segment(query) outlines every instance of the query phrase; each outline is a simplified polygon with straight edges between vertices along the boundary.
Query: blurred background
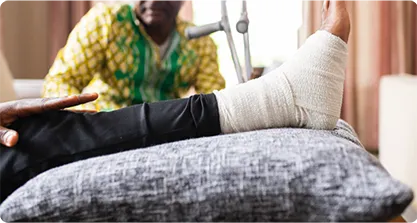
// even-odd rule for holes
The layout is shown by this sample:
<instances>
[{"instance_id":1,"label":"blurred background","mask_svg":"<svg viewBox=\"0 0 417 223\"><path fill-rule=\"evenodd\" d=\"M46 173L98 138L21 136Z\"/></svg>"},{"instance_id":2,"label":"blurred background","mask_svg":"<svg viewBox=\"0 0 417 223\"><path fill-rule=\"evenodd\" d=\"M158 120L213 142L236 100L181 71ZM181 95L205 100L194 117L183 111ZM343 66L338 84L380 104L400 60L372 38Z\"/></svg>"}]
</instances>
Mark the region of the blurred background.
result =
<instances>
[{"instance_id":1,"label":"blurred background","mask_svg":"<svg viewBox=\"0 0 417 223\"><path fill-rule=\"evenodd\" d=\"M342 117L354 127L365 147L371 151L378 151L378 95L380 78L385 75L395 75L406 73L415 75L417 71L417 4L411 1L356 1L347 3L351 14L352 28L349 45L350 54L347 75ZM0 49L4 54L14 78L18 80L23 79L41 80L45 77L59 49L65 45L69 33L87 11L100 1L7 1L0 7ZM250 24L249 31L253 66L267 69L278 66L290 57L305 40L311 34L320 26L322 1L308 1L292 0L282 1L250 0L248 6ZM216 22L220 19L220 0L198 0L186 2L180 12L181 17L198 25ZM218 47L220 70L228 86L237 84L236 75L227 42L223 31L211 35ZM228 1L229 17L233 29L240 15L241 1ZM243 37L233 30L238 53L244 65ZM104 4L117 4L121 2L106 2ZM24 88L31 88L28 83Z\"/></svg>"}]
</instances>

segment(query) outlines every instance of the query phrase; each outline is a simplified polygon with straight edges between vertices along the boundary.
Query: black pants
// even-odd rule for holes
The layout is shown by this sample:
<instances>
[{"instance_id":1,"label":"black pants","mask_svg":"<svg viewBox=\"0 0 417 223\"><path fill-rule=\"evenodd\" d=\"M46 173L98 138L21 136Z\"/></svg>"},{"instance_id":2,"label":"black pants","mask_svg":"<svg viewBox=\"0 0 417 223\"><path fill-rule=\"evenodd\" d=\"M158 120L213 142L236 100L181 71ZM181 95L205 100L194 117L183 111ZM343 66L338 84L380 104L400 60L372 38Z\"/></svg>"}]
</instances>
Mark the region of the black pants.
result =
<instances>
[{"instance_id":1,"label":"black pants","mask_svg":"<svg viewBox=\"0 0 417 223\"><path fill-rule=\"evenodd\" d=\"M82 113L75 113L67 111L53 111L17 120L9 128L16 130L19 134L18 144L13 148L8 148L0 145L0 196L2 202L16 189L35 176L49 169L76 161L102 155L169 142L186 139L221 134L216 97L212 94L208 95L196 95L189 98L146 104L137 105L111 112L103 112L94 114Z\"/></svg>"}]
</instances>

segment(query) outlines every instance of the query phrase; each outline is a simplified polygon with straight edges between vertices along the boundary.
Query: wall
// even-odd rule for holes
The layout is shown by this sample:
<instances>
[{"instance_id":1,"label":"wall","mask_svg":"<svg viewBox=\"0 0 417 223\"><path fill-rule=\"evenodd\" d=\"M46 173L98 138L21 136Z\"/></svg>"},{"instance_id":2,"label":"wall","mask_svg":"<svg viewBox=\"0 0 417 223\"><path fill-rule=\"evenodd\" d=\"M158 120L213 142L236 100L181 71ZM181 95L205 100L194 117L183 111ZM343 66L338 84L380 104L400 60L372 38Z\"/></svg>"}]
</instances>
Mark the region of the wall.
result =
<instances>
[{"instance_id":1,"label":"wall","mask_svg":"<svg viewBox=\"0 0 417 223\"><path fill-rule=\"evenodd\" d=\"M46 74L49 67L48 54L49 50L48 45L49 40L48 35L48 2L42 1L7 1L0 6L0 8L2 19L2 44L3 52L8 62L11 71L15 78L29 78L27 79L43 78ZM3 31L7 29L7 33Z\"/></svg>"},{"instance_id":2,"label":"wall","mask_svg":"<svg viewBox=\"0 0 417 223\"><path fill-rule=\"evenodd\" d=\"M1 7L1 5L0 8L0 51L3 52L3 39L2 37L3 29L2 15L1 10L2 12Z\"/></svg>"}]
</instances>

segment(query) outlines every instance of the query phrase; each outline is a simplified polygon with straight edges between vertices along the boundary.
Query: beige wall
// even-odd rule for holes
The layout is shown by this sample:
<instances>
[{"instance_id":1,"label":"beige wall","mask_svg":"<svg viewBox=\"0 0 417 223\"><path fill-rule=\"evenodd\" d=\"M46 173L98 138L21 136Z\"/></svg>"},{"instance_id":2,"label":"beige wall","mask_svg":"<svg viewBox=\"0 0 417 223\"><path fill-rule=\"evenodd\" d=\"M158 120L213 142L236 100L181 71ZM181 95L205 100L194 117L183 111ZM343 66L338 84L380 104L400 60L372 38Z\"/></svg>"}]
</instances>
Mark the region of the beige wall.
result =
<instances>
[{"instance_id":1,"label":"beige wall","mask_svg":"<svg viewBox=\"0 0 417 223\"><path fill-rule=\"evenodd\" d=\"M3 23L2 20L1 5L0 8L0 53L2 53L3 47L2 48L3 44L2 36L3 30L2 32L3 28L3 24L2 26Z\"/></svg>"},{"instance_id":2,"label":"beige wall","mask_svg":"<svg viewBox=\"0 0 417 223\"><path fill-rule=\"evenodd\" d=\"M3 51L12 73L15 78L43 78L46 74L49 68L48 27L48 2L42 1L28 1L24 2L20 1L7 1L0 7L2 19L2 39Z\"/></svg>"}]
</instances>

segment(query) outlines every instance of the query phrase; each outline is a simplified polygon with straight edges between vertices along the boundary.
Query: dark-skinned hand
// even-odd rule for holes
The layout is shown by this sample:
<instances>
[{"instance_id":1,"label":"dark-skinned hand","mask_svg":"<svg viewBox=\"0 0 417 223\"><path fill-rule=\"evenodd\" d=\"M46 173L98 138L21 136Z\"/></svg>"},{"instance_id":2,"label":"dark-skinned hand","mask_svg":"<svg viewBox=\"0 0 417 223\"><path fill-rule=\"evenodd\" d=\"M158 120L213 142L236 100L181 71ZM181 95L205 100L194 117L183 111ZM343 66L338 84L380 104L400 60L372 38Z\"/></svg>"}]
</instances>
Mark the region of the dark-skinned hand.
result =
<instances>
[{"instance_id":1,"label":"dark-skinned hand","mask_svg":"<svg viewBox=\"0 0 417 223\"><path fill-rule=\"evenodd\" d=\"M10 147L14 146L18 141L19 136L17 132L13 130L6 128L11 124L18 119L29 116L53 110L59 110L75 106L96 100L98 98L98 94L94 93L90 93L86 94L82 94L64 97L54 98L25 99L0 103L0 144Z\"/></svg>"}]
</instances>

